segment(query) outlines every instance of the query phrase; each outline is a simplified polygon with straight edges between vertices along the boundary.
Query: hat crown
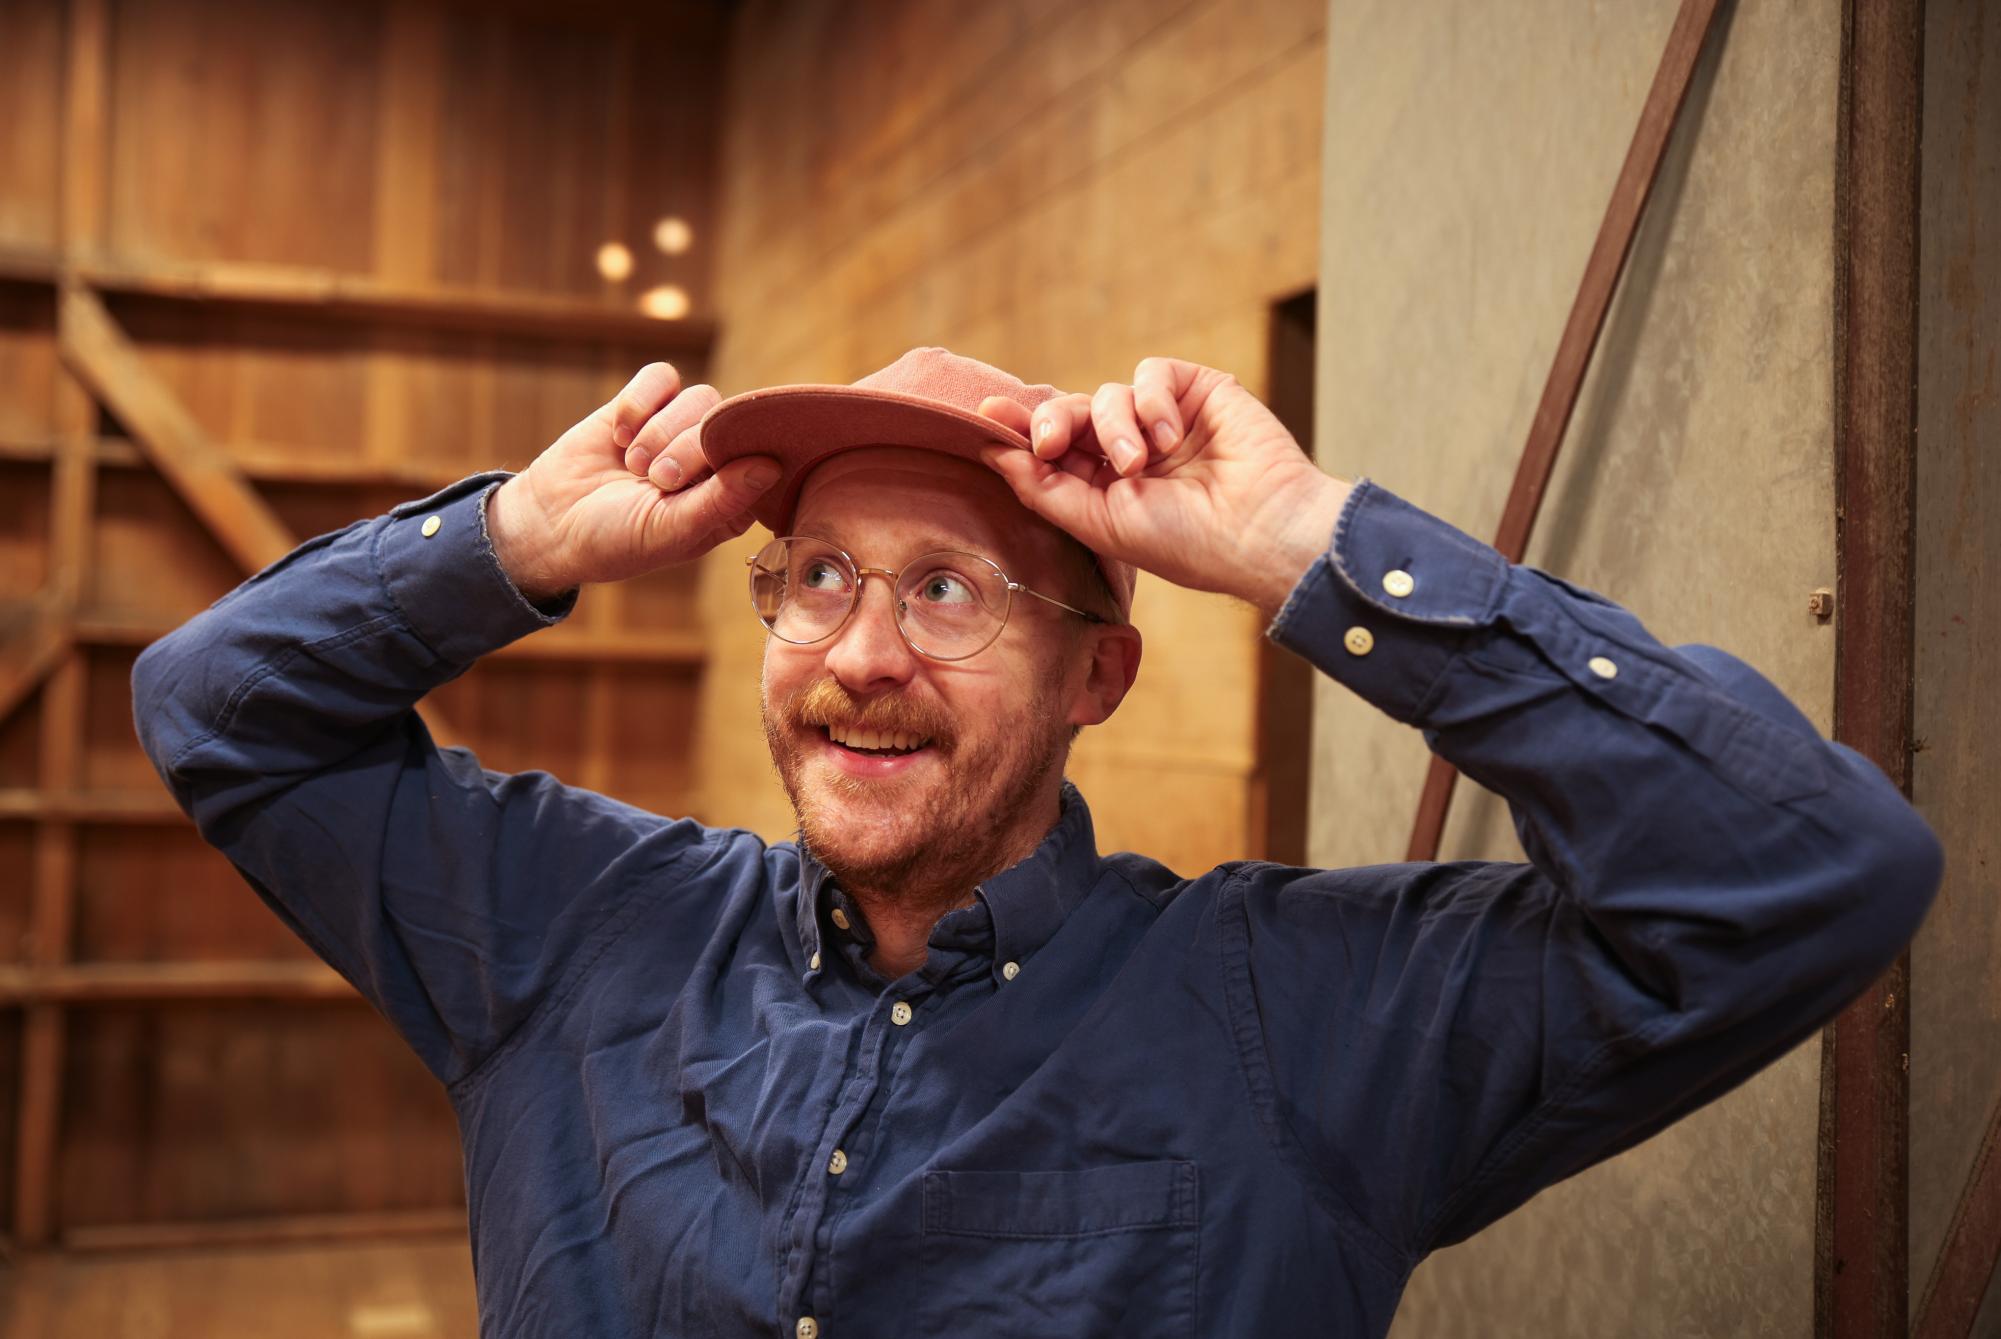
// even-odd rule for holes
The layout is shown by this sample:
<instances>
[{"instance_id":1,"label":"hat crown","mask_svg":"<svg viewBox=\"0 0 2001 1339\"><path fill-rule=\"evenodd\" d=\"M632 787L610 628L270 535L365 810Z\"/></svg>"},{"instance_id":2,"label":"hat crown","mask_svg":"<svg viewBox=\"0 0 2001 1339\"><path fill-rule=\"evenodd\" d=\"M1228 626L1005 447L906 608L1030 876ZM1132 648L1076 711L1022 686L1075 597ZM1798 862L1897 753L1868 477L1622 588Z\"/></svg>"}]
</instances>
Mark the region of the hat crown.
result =
<instances>
[{"instance_id":1,"label":"hat crown","mask_svg":"<svg viewBox=\"0 0 2001 1339\"><path fill-rule=\"evenodd\" d=\"M1031 410L1060 393L1053 385L1031 385L998 368L935 346L913 348L895 361L853 383L855 387L922 397L975 413L988 397L1007 398Z\"/></svg>"}]
</instances>

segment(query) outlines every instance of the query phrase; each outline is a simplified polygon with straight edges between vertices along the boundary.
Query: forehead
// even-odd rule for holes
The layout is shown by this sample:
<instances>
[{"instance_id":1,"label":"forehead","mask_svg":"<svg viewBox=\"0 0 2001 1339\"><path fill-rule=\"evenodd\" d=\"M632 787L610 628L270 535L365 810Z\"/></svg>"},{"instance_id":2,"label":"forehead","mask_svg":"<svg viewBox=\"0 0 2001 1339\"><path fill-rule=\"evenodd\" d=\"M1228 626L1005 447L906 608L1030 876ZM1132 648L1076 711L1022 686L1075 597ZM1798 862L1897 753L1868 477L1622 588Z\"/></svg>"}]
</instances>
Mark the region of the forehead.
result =
<instances>
[{"instance_id":1,"label":"forehead","mask_svg":"<svg viewBox=\"0 0 2001 1339\"><path fill-rule=\"evenodd\" d=\"M865 561L879 557L876 549L894 549L900 557L938 547L968 549L1004 561L1039 564L1053 557L1060 541L1054 529L1022 507L1004 482L982 464L938 452L896 447L870 447L842 453L816 467L803 484L791 529L836 541Z\"/></svg>"}]
</instances>

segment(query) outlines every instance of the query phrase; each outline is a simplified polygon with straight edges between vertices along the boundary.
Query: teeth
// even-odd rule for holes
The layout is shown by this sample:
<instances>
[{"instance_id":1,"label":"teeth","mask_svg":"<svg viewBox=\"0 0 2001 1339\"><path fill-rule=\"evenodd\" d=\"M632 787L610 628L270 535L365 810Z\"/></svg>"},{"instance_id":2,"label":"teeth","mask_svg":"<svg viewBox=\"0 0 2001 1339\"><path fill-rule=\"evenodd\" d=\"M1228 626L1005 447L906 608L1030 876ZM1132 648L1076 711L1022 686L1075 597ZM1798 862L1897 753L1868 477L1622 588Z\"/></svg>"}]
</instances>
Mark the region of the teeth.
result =
<instances>
[{"instance_id":1,"label":"teeth","mask_svg":"<svg viewBox=\"0 0 2001 1339\"><path fill-rule=\"evenodd\" d=\"M909 732L869 730L837 725L826 726L829 738L836 743L855 749L911 751L924 746L929 742L927 738Z\"/></svg>"}]
</instances>

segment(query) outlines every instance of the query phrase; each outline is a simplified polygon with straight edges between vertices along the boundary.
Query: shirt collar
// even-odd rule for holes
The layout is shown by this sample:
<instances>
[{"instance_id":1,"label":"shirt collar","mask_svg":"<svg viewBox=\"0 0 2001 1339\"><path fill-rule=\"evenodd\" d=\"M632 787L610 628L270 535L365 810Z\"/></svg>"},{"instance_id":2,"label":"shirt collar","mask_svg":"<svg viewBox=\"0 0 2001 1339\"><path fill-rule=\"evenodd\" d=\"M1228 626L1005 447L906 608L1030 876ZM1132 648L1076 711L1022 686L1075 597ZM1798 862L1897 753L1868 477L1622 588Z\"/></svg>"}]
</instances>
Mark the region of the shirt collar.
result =
<instances>
[{"instance_id":1,"label":"shirt collar","mask_svg":"<svg viewBox=\"0 0 2001 1339\"><path fill-rule=\"evenodd\" d=\"M1008 963L1022 964L1047 942L1096 883L1098 856L1089 810L1080 793L1067 779L1061 786L1059 819L1036 849L1022 861L982 883L975 893L991 915L994 937L994 971L998 977ZM822 918L834 908L836 891L830 871L800 842L800 893L795 914L798 939L808 957L822 952ZM853 930L866 935L866 926L854 918ZM839 904L852 906L843 895Z\"/></svg>"}]
</instances>

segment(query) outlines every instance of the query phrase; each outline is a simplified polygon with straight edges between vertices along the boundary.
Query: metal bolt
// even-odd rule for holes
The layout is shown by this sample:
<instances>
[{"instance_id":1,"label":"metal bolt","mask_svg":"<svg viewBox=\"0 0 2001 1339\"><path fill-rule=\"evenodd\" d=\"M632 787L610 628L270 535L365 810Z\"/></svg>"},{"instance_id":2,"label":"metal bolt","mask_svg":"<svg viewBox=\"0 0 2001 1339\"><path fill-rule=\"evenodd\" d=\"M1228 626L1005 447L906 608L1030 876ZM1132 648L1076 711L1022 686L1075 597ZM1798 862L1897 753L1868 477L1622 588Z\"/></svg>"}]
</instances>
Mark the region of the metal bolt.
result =
<instances>
[{"instance_id":1,"label":"metal bolt","mask_svg":"<svg viewBox=\"0 0 2001 1339\"><path fill-rule=\"evenodd\" d=\"M1822 588L1811 592L1809 599L1809 611L1813 616L1822 621L1830 620L1834 611L1834 595L1832 591Z\"/></svg>"}]
</instances>

